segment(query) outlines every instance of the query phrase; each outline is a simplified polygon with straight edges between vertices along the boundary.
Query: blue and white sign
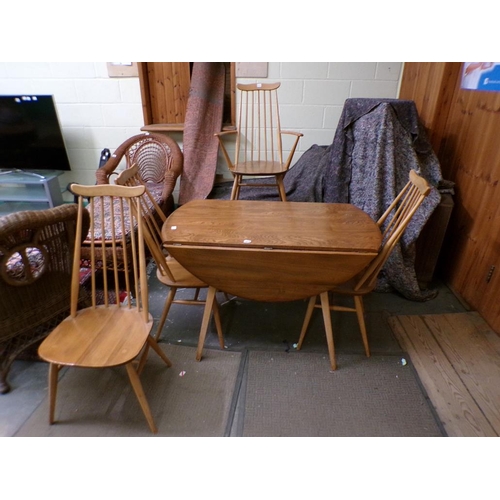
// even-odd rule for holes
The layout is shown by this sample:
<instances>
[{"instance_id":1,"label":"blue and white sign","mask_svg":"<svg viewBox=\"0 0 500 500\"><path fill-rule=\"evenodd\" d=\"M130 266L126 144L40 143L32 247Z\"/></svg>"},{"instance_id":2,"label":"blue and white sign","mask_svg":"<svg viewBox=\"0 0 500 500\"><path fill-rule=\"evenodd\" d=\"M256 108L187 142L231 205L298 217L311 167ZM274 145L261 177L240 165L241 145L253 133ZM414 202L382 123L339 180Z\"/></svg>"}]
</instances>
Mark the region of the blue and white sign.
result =
<instances>
[{"instance_id":1,"label":"blue and white sign","mask_svg":"<svg viewBox=\"0 0 500 500\"><path fill-rule=\"evenodd\" d=\"M463 66L461 88L464 89L500 92L500 62L465 62Z\"/></svg>"}]
</instances>

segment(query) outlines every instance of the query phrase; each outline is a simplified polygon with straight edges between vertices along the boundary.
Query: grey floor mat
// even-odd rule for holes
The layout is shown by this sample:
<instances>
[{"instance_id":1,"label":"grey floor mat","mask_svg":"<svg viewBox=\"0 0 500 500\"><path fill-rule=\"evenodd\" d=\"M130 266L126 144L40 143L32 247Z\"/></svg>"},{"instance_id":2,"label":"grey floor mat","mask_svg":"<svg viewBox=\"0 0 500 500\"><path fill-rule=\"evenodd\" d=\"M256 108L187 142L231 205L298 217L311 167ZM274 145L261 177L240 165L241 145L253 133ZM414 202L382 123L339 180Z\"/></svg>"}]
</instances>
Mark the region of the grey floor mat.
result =
<instances>
[{"instance_id":1,"label":"grey floor mat","mask_svg":"<svg viewBox=\"0 0 500 500\"><path fill-rule=\"evenodd\" d=\"M367 358L362 355L351 355L341 354L337 355L338 369L334 372L330 371L327 354L300 352L276 352L250 351L248 355L246 384L242 436L288 436L292 437L361 436L444 436L443 431L423 390L415 371L409 361L404 366L400 355L377 355Z\"/></svg>"},{"instance_id":2,"label":"grey floor mat","mask_svg":"<svg viewBox=\"0 0 500 500\"><path fill-rule=\"evenodd\" d=\"M233 411L233 395L238 381L241 353L205 349L203 360L199 362L195 361L195 348L182 346L160 344L172 362L173 367L167 368L155 353L150 352L148 362L142 374L141 379L158 431L158 436L198 437L225 436ZM43 401L17 432L15 436L152 436L144 416L130 385L125 368L119 367L111 369L100 370L69 368L60 379L56 407L56 424L48 425L48 397Z\"/></svg>"}]
</instances>

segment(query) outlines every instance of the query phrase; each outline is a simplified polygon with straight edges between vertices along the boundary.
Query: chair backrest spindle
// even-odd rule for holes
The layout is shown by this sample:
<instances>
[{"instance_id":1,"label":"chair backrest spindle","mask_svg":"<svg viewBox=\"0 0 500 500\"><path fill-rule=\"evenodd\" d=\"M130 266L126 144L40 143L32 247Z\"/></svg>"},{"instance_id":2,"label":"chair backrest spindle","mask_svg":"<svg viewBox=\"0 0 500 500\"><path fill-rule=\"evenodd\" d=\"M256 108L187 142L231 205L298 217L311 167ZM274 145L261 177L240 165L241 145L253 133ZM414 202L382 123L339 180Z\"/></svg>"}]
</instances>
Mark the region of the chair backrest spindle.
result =
<instances>
[{"instance_id":1,"label":"chair backrest spindle","mask_svg":"<svg viewBox=\"0 0 500 500\"><path fill-rule=\"evenodd\" d=\"M138 203L145 190L144 186L125 187L107 184L91 186L84 186L73 184L70 189L78 196L79 216L84 209L83 198L89 198L90 230L87 239L90 243L91 295L92 307L102 306L109 307L114 304L118 307L136 307L143 313L146 322L149 315L147 291L147 279L145 265L144 238L142 217L136 215L141 212ZM78 286L78 273L73 273L72 286L71 315L76 314L76 309ZM98 297L97 271L102 272L102 297ZM126 304L122 304L120 298L122 283L127 299ZM105 222L98 225L94 223L96 217ZM109 206L109 212L106 218L104 211L105 206ZM77 239L81 230L77 224ZM81 255L75 250L75 260Z\"/></svg>"},{"instance_id":2,"label":"chair backrest spindle","mask_svg":"<svg viewBox=\"0 0 500 500\"><path fill-rule=\"evenodd\" d=\"M237 86L240 91L240 102L238 122L238 129L240 133L237 138L235 159L250 161L282 161L282 144L279 114L277 90L281 84L275 84L241 84ZM244 140L244 146L240 142ZM243 157L239 155L243 151Z\"/></svg>"}]
</instances>

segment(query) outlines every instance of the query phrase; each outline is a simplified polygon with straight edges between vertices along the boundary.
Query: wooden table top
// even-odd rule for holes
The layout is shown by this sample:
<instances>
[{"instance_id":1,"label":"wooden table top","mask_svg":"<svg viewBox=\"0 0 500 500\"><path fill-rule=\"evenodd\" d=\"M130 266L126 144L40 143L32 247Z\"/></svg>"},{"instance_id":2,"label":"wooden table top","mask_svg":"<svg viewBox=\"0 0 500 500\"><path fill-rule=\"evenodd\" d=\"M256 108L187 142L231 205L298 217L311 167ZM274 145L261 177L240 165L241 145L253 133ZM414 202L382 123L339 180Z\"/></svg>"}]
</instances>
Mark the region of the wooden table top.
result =
<instances>
[{"instance_id":1,"label":"wooden table top","mask_svg":"<svg viewBox=\"0 0 500 500\"><path fill-rule=\"evenodd\" d=\"M353 205L320 203L232 200L193 200L172 213L162 228L163 241L170 245L256 248L342 252L355 252L374 253L378 252L381 242L380 232L371 218L364 212Z\"/></svg>"},{"instance_id":2,"label":"wooden table top","mask_svg":"<svg viewBox=\"0 0 500 500\"><path fill-rule=\"evenodd\" d=\"M265 301L291 301L310 297L326 291L335 285L347 281L369 264L378 253L381 242L381 233L375 222L365 213L354 205L340 204L234 200L194 200L174 211L163 225L162 234L164 244L172 256L194 275L211 287L247 299Z\"/></svg>"}]
</instances>

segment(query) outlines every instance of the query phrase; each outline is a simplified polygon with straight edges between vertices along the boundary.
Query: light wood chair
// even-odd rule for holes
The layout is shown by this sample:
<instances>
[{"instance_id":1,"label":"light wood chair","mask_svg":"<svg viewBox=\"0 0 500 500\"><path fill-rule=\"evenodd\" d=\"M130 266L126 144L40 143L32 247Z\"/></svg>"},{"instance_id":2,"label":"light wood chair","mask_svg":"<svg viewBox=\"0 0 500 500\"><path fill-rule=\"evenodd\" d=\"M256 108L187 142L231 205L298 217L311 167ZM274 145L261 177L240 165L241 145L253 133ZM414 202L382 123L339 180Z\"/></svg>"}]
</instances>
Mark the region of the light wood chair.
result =
<instances>
[{"instance_id":1,"label":"light wood chair","mask_svg":"<svg viewBox=\"0 0 500 500\"><path fill-rule=\"evenodd\" d=\"M364 316L363 296L373 291L375 287L378 275L418 208L431 191L428 182L411 169L409 181L377 222L382 232L382 244L379 254L360 274L346 283L336 286L329 293L353 296L355 307L338 306L330 303L328 291L320 294L318 304L318 296L310 297L298 343L297 349L301 349L312 315L314 308L321 308L323 316L330 358L335 360L333 334L330 314L330 310L339 311L356 312L366 355L370 357L370 350ZM332 370L336 370L336 362L332 361Z\"/></svg>"},{"instance_id":2,"label":"light wood chair","mask_svg":"<svg viewBox=\"0 0 500 500\"><path fill-rule=\"evenodd\" d=\"M286 131L281 130L278 100L278 89L281 83L258 83L254 84L238 84L237 87L240 92L239 111L237 130L230 130L217 133L223 155L234 178L231 200L238 199L241 186L260 187L277 186L281 200L286 202L286 196L283 179L291 164L299 139L303 134L298 132ZM236 134L234 162L232 161L223 139L232 134ZM245 183L244 179L250 177L275 178L275 183ZM283 158L283 135L293 136L286 159Z\"/></svg>"},{"instance_id":3,"label":"light wood chair","mask_svg":"<svg viewBox=\"0 0 500 500\"><path fill-rule=\"evenodd\" d=\"M91 296L92 306L77 311L79 287L79 267L81 247L78 243L75 248L71 287L70 315L59 324L39 346L39 356L49 363L49 398L50 402L49 419L50 424L54 423L55 405L59 370L64 366L92 368L106 368L124 365L135 393L152 432L157 431L136 367L136 359L146 345L153 348L167 365L172 365L151 334L153 319L149 312L143 224L139 213L138 200L145 190L144 186L131 188L113 185L82 186L73 184L70 189L78 196L78 216L75 241L81 242L82 220L86 210L83 206L83 198L89 198L90 226L89 236L91 252L90 256L92 271ZM107 243L99 231L96 238L94 221L97 217L104 218L104 205L111 207L113 224L106 228L113 252L101 252L108 273L103 273L103 298L99 298L95 277L97 254L95 249ZM130 280L128 272L123 277L125 284L120 284L117 251L118 246L122 249L121 258L130 267L134 279ZM126 300L120 303L121 286L126 291ZM130 245L125 244L126 237L130 237ZM94 213L97 204L101 213ZM138 229L130 231L130 226Z\"/></svg>"},{"instance_id":4,"label":"light wood chair","mask_svg":"<svg viewBox=\"0 0 500 500\"><path fill-rule=\"evenodd\" d=\"M156 331L155 340L159 339L168 314L172 304L205 306L206 300L200 298L200 290L209 286L193 275L176 261L163 247L161 232L161 228L166 219L165 215L157 204L154 198L146 187L144 194L139 198L142 217L145 222L145 241L157 266L157 279L169 289L162 314ZM124 186L140 186L144 185L138 169L135 165L120 173L116 180L116 184ZM218 301L214 300L212 310L221 349L225 349ZM178 289L194 289L194 295L192 299L175 299ZM141 359L140 372L147 356L147 347Z\"/></svg>"}]
</instances>

